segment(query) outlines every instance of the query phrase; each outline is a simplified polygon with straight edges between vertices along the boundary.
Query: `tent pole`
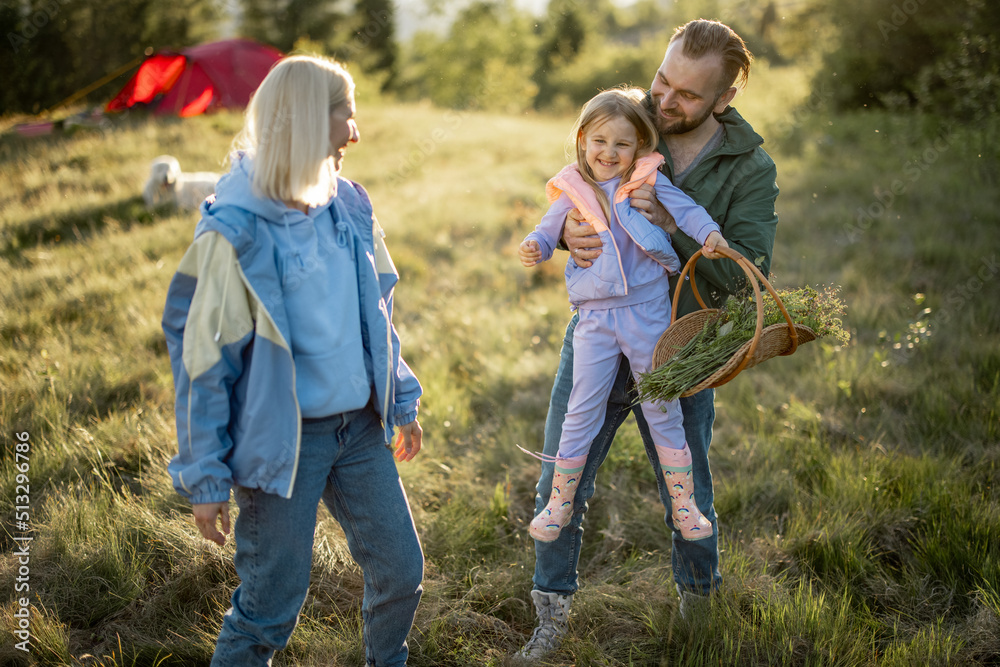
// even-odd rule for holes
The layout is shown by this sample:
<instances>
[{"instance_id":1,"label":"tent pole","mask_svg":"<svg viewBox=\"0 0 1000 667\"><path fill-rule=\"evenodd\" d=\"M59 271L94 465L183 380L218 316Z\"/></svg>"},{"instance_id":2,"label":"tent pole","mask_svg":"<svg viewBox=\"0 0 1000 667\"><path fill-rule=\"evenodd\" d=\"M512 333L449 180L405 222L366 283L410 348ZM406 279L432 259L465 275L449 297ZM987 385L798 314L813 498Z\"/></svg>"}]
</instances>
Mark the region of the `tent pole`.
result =
<instances>
[{"instance_id":1,"label":"tent pole","mask_svg":"<svg viewBox=\"0 0 1000 667\"><path fill-rule=\"evenodd\" d=\"M50 113L56 109L70 104L85 96L94 90L105 84L141 63L145 58L145 56L141 56L128 64L84 88L76 92L67 98L46 110L42 113Z\"/></svg>"}]
</instances>

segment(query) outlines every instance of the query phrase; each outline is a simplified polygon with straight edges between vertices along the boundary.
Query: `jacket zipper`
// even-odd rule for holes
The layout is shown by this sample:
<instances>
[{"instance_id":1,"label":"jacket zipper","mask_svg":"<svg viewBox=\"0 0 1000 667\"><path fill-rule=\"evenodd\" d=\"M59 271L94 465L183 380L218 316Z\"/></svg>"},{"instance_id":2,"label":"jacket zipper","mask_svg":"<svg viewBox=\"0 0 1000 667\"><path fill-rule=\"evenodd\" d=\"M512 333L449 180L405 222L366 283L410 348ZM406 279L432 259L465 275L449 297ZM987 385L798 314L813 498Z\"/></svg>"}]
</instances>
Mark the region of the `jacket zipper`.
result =
<instances>
[{"instance_id":1,"label":"jacket zipper","mask_svg":"<svg viewBox=\"0 0 1000 667\"><path fill-rule=\"evenodd\" d=\"M615 196L612 199L609 206L617 223L625 232L633 242L641 248L642 246L636 242L634 237L629 231L627 227L622 223L618 214L615 202L619 192L627 185L637 180L636 178L632 178L627 183L619 185L615 192ZM625 273L619 248L615 242L613 235L609 228L609 236L615 249L620 272L623 282L625 294L629 294L628 280ZM647 175L641 178L644 180L649 176Z\"/></svg>"},{"instance_id":2,"label":"jacket zipper","mask_svg":"<svg viewBox=\"0 0 1000 667\"><path fill-rule=\"evenodd\" d=\"M393 350L391 332L391 321L388 316L387 304L385 303L384 299L380 299L380 310L385 318L386 326L387 358L387 366L384 399L383 404L383 417L385 421L385 432L387 445L391 445L392 440L391 435L395 415L391 415L389 411L392 385L393 355Z\"/></svg>"}]
</instances>

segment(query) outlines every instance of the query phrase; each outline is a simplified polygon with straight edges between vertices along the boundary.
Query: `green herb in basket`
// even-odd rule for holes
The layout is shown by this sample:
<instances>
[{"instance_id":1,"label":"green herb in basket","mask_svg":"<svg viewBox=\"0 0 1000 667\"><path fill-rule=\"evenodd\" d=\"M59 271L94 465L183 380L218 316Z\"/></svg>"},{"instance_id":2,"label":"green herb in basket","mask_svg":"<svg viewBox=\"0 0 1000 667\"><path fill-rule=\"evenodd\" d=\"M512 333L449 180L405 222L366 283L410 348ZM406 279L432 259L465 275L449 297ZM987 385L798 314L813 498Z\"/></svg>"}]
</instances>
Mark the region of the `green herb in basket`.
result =
<instances>
[{"instance_id":1,"label":"green herb in basket","mask_svg":"<svg viewBox=\"0 0 1000 667\"><path fill-rule=\"evenodd\" d=\"M641 374L637 385L639 402L676 399L723 367L741 347L753 338L756 327L757 310L753 296L740 295L729 298L715 316L708 319L700 332L693 337L665 363L652 371ZM811 287L776 290L793 322L809 327L819 336L832 337L846 345L850 334L844 330L842 321L845 305L838 295L840 289L830 286L819 291ZM778 305L768 293L763 293L764 327L785 321Z\"/></svg>"}]
</instances>

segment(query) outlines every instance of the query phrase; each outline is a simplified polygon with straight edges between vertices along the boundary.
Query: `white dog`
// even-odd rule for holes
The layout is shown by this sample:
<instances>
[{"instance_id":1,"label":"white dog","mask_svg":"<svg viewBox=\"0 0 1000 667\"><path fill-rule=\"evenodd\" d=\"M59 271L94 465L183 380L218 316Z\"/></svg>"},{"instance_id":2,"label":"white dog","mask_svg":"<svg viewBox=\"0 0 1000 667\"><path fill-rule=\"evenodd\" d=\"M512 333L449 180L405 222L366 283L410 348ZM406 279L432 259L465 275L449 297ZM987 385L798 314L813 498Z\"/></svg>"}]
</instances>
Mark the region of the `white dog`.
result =
<instances>
[{"instance_id":1,"label":"white dog","mask_svg":"<svg viewBox=\"0 0 1000 667\"><path fill-rule=\"evenodd\" d=\"M210 172L182 173L177 159L168 155L162 155L152 160L149 179L144 188L143 195L147 208L151 209L166 204L182 209L196 209L213 192L220 175Z\"/></svg>"}]
</instances>

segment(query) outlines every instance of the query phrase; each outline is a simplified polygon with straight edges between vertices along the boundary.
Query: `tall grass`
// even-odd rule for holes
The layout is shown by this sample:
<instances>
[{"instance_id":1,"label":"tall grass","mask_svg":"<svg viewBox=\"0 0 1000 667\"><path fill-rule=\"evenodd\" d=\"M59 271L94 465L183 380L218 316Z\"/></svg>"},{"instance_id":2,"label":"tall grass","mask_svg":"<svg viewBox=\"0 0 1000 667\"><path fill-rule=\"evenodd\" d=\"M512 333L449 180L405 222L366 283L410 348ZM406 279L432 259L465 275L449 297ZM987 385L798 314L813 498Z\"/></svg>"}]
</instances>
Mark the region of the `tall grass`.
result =
<instances>
[{"instance_id":1,"label":"tall grass","mask_svg":"<svg viewBox=\"0 0 1000 667\"><path fill-rule=\"evenodd\" d=\"M1000 658L1000 490L998 479L1000 298L997 294L998 127L952 127L939 120L871 113L832 117L817 109L796 77L762 68L740 107L765 137L779 168L779 234L773 267L776 285L842 284L854 341L842 350L820 341L749 371L719 390L713 457L724 583L705 618L690 623L679 618L670 569L670 540L640 440L631 423L623 428L600 475L588 517L569 637L552 664L605 665L709 664L904 665L995 664ZM159 321L166 286L193 233L195 215L143 209L139 197L150 158L170 152L189 170L217 169L240 119L227 114L179 121L132 117L109 132L0 141L0 300L0 412L4 441L0 511L14 515L13 432L31 433L32 653L0 643L0 662L13 665L206 665L235 579L231 552L200 540L164 469L174 447L172 381ZM397 322L406 355L426 387L421 416L428 444L416 461L401 468L427 558L425 592L410 639L412 665L502 665L534 626L529 594L535 557L525 527L531 518L537 465L513 447L538 448L568 311L559 259L527 272L513 251L541 214L544 180L560 167L571 118L458 112L368 98L359 107L363 142L349 152L345 174L368 186L403 280L397 289ZM360 577L336 522L321 509L310 594L291 644L274 662L283 665L360 664ZM4 532L0 574L9 583L17 570L12 528ZM16 597L11 584L1 596L3 633L13 637ZM807 110L791 114L773 99L801 99Z\"/></svg>"}]
</instances>

